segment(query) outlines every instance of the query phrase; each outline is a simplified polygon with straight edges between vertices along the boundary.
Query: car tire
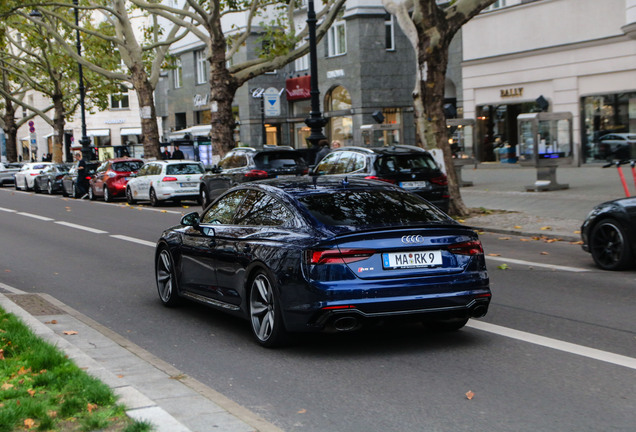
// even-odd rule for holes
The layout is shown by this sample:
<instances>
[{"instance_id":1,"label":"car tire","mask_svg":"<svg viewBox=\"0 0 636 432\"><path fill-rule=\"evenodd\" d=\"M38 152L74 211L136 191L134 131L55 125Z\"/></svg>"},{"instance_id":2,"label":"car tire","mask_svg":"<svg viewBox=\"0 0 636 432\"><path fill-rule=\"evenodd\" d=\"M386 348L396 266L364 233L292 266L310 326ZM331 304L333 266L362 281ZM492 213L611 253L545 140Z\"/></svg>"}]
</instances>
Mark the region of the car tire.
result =
<instances>
[{"instance_id":1,"label":"car tire","mask_svg":"<svg viewBox=\"0 0 636 432\"><path fill-rule=\"evenodd\" d=\"M251 278L249 296L249 317L252 331L258 343L262 346L271 348L283 345L288 341L288 335L284 326L280 304L276 290L273 281L264 270L260 270Z\"/></svg>"},{"instance_id":2,"label":"car tire","mask_svg":"<svg viewBox=\"0 0 636 432\"><path fill-rule=\"evenodd\" d=\"M53 195L53 188L51 180L47 181L47 192L49 195Z\"/></svg>"},{"instance_id":3,"label":"car tire","mask_svg":"<svg viewBox=\"0 0 636 432\"><path fill-rule=\"evenodd\" d=\"M173 307L179 304L180 300L178 292L177 281L175 266L173 257L167 246L162 246L158 252L156 258L155 269L156 283L159 297L163 305L169 307Z\"/></svg>"},{"instance_id":4,"label":"car tire","mask_svg":"<svg viewBox=\"0 0 636 432\"><path fill-rule=\"evenodd\" d=\"M105 202L110 202L113 200L111 195L107 186L105 186L103 190L103 197Z\"/></svg>"},{"instance_id":5,"label":"car tire","mask_svg":"<svg viewBox=\"0 0 636 432\"><path fill-rule=\"evenodd\" d=\"M137 202L136 201L134 198L130 187L127 187L126 190L126 200L128 204L133 205Z\"/></svg>"},{"instance_id":6,"label":"car tire","mask_svg":"<svg viewBox=\"0 0 636 432\"><path fill-rule=\"evenodd\" d=\"M14 179L14 186L15 190L20 190L20 188L19 188L17 179Z\"/></svg>"},{"instance_id":7,"label":"car tire","mask_svg":"<svg viewBox=\"0 0 636 432\"><path fill-rule=\"evenodd\" d=\"M63 183L62 184L62 188L61 189L62 195L63 197L67 197L70 195L67 192L65 187Z\"/></svg>"},{"instance_id":8,"label":"car tire","mask_svg":"<svg viewBox=\"0 0 636 432\"><path fill-rule=\"evenodd\" d=\"M203 185L200 190L199 199L199 203L203 208L207 207L207 206L209 202L209 194L206 187Z\"/></svg>"},{"instance_id":9,"label":"car tire","mask_svg":"<svg viewBox=\"0 0 636 432\"><path fill-rule=\"evenodd\" d=\"M625 229L617 220L607 219L596 224L592 230L590 236L590 251L596 265L603 270L621 270L633 265L633 254L627 233Z\"/></svg>"},{"instance_id":10,"label":"car tire","mask_svg":"<svg viewBox=\"0 0 636 432\"><path fill-rule=\"evenodd\" d=\"M89 185L88 192L88 196L91 201L97 200L92 186Z\"/></svg>"},{"instance_id":11,"label":"car tire","mask_svg":"<svg viewBox=\"0 0 636 432\"><path fill-rule=\"evenodd\" d=\"M73 183L72 186L72 198L76 199L80 198L79 193L77 189L77 187L75 183Z\"/></svg>"},{"instance_id":12,"label":"car tire","mask_svg":"<svg viewBox=\"0 0 636 432\"><path fill-rule=\"evenodd\" d=\"M24 191L30 191L30 189L28 185L28 183L25 177L24 182Z\"/></svg>"},{"instance_id":13,"label":"car tire","mask_svg":"<svg viewBox=\"0 0 636 432\"><path fill-rule=\"evenodd\" d=\"M452 318L450 319L440 320L436 320L428 322L423 322L425 327L430 330L442 332L450 332L457 331L464 327L468 323L468 318Z\"/></svg>"},{"instance_id":14,"label":"car tire","mask_svg":"<svg viewBox=\"0 0 636 432\"><path fill-rule=\"evenodd\" d=\"M33 189L34 193L41 193L41 188L40 188L38 183L37 180L34 180L34 182Z\"/></svg>"},{"instance_id":15,"label":"car tire","mask_svg":"<svg viewBox=\"0 0 636 432\"><path fill-rule=\"evenodd\" d=\"M151 188L149 193L149 197L150 203L153 207L156 207L160 204L158 199L157 198L155 190L152 188Z\"/></svg>"}]
</instances>

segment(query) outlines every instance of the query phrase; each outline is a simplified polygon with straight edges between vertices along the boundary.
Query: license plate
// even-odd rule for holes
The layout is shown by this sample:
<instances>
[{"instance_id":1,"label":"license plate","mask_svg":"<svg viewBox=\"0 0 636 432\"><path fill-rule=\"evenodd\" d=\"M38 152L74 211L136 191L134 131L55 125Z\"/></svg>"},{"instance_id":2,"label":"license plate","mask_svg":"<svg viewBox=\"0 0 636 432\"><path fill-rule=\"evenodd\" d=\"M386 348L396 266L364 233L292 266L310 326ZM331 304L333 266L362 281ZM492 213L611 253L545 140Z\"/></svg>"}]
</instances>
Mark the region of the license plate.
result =
<instances>
[{"instance_id":1,"label":"license plate","mask_svg":"<svg viewBox=\"0 0 636 432\"><path fill-rule=\"evenodd\" d=\"M430 187L430 183L427 181L407 181L405 182L401 182L400 185L403 188L407 189L426 188Z\"/></svg>"},{"instance_id":2,"label":"license plate","mask_svg":"<svg viewBox=\"0 0 636 432\"><path fill-rule=\"evenodd\" d=\"M435 250L431 251L416 251L392 253L386 253L382 254L383 262L383 267L386 269L411 268L426 267L438 266L442 265L442 254L440 250Z\"/></svg>"},{"instance_id":3,"label":"license plate","mask_svg":"<svg viewBox=\"0 0 636 432\"><path fill-rule=\"evenodd\" d=\"M186 183L180 183L180 187L192 187L196 185L196 183L188 182L184 182Z\"/></svg>"}]
</instances>

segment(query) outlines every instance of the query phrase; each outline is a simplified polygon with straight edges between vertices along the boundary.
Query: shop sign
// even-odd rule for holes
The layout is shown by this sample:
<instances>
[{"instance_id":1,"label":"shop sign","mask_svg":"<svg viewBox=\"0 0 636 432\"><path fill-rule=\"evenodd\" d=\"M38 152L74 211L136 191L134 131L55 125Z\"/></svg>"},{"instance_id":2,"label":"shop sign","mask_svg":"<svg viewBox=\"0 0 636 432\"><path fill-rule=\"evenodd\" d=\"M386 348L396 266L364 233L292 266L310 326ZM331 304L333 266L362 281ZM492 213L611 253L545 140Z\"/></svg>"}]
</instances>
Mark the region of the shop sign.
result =
<instances>
[{"instance_id":1,"label":"shop sign","mask_svg":"<svg viewBox=\"0 0 636 432\"><path fill-rule=\"evenodd\" d=\"M193 97L193 103L194 107L199 108L205 106L209 103L209 94L205 95L202 95L198 94Z\"/></svg>"},{"instance_id":2,"label":"shop sign","mask_svg":"<svg viewBox=\"0 0 636 432\"><path fill-rule=\"evenodd\" d=\"M509 97L522 97L523 95L523 88L522 87L518 88L500 89L500 97L504 98Z\"/></svg>"},{"instance_id":3,"label":"shop sign","mask_svg":"<svg viewBox=\"0 0 636 432\"><path fill-rule=\"evenodd\" d=\"M292 78L286 80L286 86L287 100L289 101L310 99L311 79L309 75L305 75L300 77Z\"/></svg>"}]
</instances>

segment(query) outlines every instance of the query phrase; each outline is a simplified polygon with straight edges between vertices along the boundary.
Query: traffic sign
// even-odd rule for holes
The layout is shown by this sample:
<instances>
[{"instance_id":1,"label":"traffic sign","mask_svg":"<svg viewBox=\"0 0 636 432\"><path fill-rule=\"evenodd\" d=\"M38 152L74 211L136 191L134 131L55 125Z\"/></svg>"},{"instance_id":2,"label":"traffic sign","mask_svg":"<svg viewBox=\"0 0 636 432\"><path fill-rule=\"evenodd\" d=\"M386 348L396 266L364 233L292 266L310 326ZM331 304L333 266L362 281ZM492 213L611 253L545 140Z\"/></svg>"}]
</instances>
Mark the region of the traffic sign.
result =
<instances>
[{"instance_id":1,"label":"traffic sign","mask_svg":"<svg viewBox=\"0 0 636 432\"><path fill-rule=\"evenodd\" d=\"M264 98L264 106L265 116L270 117L276 117L281 115L280 97L280 93L278 89L271 87L266 89L263 93L262 97Z\"/></svg>"}]
</instances>

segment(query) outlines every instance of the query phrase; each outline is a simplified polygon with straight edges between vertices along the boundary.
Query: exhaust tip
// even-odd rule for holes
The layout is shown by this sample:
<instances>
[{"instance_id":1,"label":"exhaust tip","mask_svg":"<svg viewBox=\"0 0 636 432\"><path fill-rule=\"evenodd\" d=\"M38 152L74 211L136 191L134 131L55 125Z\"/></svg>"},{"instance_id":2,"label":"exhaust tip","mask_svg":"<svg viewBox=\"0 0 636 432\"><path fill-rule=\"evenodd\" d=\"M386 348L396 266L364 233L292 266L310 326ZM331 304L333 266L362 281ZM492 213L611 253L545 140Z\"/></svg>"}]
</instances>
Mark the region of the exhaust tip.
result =
<instances>
[{"instance_id":1,"label":"exhaust tip","mask_svg":"<svg viewBox=\"0 0 636 432\"><path fill-rule=\"evenodd\" d=\"M357 329L360 325L357 319L353 317L342 317L335 320L333 324L335 330L343 332L344 331L351 331Z\"/></svg>"},{"instance_id":2,"label":"exhaust tip","mask_svg":"<svg viewBox=\"0 0 636 432\"><path fill-rule=\"evenodd\" d=\"M476 318L480 318L486 315L488 308L486 305L477 305L471 309L471 317Z\"/></svg>"}]
</instances>

